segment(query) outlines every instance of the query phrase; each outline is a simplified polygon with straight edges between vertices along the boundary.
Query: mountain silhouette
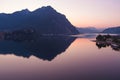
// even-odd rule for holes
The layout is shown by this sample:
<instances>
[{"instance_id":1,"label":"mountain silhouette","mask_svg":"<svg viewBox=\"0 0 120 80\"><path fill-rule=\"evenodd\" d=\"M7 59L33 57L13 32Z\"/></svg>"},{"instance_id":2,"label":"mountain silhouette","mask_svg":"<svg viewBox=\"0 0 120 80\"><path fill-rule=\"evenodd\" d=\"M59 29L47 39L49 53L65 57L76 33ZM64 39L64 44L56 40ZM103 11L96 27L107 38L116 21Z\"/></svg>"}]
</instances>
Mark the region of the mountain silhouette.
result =
<instances>
[{"instance_id":1,"label":"mountain silhouette","mask_svg":"<svg viewBox=\"0 0 120 80\"><path fill-rule=\"evenodd\" d=\"M18 42L20 41L9 41L11 40L5 41L7 40L0 41L0 54L4 55L13 54L17 56L21 56L27 58L31 57L29 56L34 56L40 59L51 61L52 60L59 54L60 54L66 50L75 39L76 38L68 37L52 37L48 36L50 37L42 37L38 39L36 39L33 41L28 41L20 42L22 41Z\"/></svg>"},{"instance_id":2,"label":"mountain silhouette","mask_svg":"<svg viewBox=\"0 0 120 80\"><path fill-rule=\"evenodd\" d=\"M111 33L120 34L120 26L116 27L114 27L108 28L103 31L103 33Z\"/></svg>"},{"instance_id":3,"label":"mountain silhouette","mask_svg":"<svg viewBox=\"0 0 120 80\"><path fill-rule=\"evenodd\" d=\"M0 31L12 31L26 29L31 29L35 30L38 34L77 34L78 32L74 26L69 22L65 16L65 15L59 13L50 6L45 7L39 8L31 12L27 9L20 11L15 12L11 14L7 14L3 13L0 14Z\"/></svg>"},{"instance_id":4,"label":"mountain silhouette","mask_svg":"<svg viewBox=\"0 0 120 80\"><path fill-rule=\"evenodd\" d=\"M77 29L79 32L80 33L96 33L100 32L100 30L95 28L96 27L87 27L85 28L77 27Z\"/></svg>"}]
</instances>

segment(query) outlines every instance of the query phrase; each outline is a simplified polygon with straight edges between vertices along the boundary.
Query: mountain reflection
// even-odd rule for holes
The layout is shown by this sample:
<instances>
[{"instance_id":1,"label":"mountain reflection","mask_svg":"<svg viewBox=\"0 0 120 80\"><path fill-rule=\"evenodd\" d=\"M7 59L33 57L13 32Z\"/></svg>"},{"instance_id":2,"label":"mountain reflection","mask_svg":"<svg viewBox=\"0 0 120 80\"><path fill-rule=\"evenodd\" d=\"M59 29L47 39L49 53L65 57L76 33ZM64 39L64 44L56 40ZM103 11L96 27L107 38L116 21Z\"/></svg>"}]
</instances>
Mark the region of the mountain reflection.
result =
<instances>
[{"instance_id":1,"label":"mountain reflection","mask_svg":"<svg viewBox=\"0 0 120 80\"><path fill-rule=\"evenodd\" d=\"M48 60L51 61L53 59L59 54L65 51L75 39L76 38L66 37L39 37L41 38L30 41L26 41L20 42L7 40L6 42L6 40L0 41L0 54L13 54L17 56L20 56L28 58L31 56L34 56L44 60Z\"/></svg>"},{"instance_id":2,"label":"mountain reflection","mask_svg":"<svg viewBox=\"0 0 120 80\"><path fill-rule=\"evenodd\" d=\"M96 38L96 45L99 49L109 47L110 46L113 50L118 51L120 51L120 36L116 36L106 35L98 35Z\"/></svg>"}]
</instances>

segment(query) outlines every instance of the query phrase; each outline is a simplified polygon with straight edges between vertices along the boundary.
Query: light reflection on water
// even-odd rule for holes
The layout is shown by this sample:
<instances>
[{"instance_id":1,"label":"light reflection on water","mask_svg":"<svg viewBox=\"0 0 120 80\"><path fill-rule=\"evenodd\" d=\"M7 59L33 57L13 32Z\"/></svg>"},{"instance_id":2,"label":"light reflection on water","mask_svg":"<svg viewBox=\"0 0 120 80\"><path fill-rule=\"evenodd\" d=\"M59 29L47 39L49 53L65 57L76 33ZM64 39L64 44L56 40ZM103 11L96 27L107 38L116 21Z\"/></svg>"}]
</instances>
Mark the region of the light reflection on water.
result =
<instances>
[{"instance_id":1,"label":"light reflection on water","mask_svg":"<svg viewBox=\"0 0 120 80\"><path fill-rule=\"evenodd\" d=\"M60 44L53 45L53 47L57 46L57 47L58 49L62 49L58 47L61 47L66 46L66 45L65 45L58 46L59 45L63 43L64 45L65 43L68 45L67 46L66 49L60 54L59 52L58 54L52 61L44 60L37 58L34 56L33 55L28 58L25 58L21 56L18 57L18 55L16 56L12 54L4 54L4 56L1 52L0 59L0 80L41 80L60 80L64 79L69 80L118 80L120 79L119 74L120 76L120 69L119 71L120 65L120 52L112 50L110 47L99 49L96 45L96 43L91 41L91 39L86 38L82 38L72 39L70 42L68 37L66 41L64 42L64 38L61 43L60 40L58 41ZM43 39L41 43L43 43L43 41L50 41L47 39ZM52 45L56 39L55 40L52 39ZM44 46L48 46L46 43ZM19 48L16 50L19 50L20 52ZM51 42L47 43L50 44ZM13 48L15 48L14 45ZM21 48L20 48L21 50L23 49ZM94 39L93 37L92 39ZM67 44L68 43L69 42L69 44ZM41 46L40 48L42 48Z\"/></svg>"}]
</instances>

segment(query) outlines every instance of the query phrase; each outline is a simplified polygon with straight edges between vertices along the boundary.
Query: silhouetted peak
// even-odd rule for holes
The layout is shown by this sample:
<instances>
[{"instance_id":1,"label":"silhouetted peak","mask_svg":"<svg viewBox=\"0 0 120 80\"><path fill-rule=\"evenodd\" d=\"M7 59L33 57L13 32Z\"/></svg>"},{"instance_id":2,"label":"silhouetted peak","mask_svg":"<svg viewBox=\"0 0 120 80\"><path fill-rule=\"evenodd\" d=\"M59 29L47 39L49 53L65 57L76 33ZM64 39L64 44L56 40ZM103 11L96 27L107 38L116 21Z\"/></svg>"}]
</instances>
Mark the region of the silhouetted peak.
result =
<instances>
[{"instance_id":1,"label":"silhouetted peak","mask_svg":"<svg viewBox=\"0 0 120 80\"><path fill-rule=\"evenodd\" d=\"M18 13L27 14L31 12L27 9L23 9L23 10L12 13L15 14L20 14Z\"/></svg>"},{"instance_id":2,"label":"silhouetted peak","mask_svg":"<svg viewBox=\"0 0 120 80\"><path fill-rule=\"evenodd\" d=\"M27 9L23 9L22 12L31 12Z\"/></svg>"},{"instance_id":3,"label":"silhouetted peak","mask_svg":"<svg viewBox=\"0 0 120 80\"><path fill-rule=\"evenodd\" d=\"M53 10L55 9L50 6L47 6L43 8L45 8L46 9Z\"/></svg>"},{"instance_id":4,"label":"silhouetted peak","mask_svg":"<svg viewBox=\"0 0 120 80\"><path fill-rule=\"evenodd\" d=\"M44 6L39 9L51 10L53 10L55 9L50 6Z\"/></svg>"},{"instance_id":5,"label":"silhouetted peak","mask_svg":"<svg viewBox=\"0 0 120 80\"><path fill-rule=\"evenodd\" d=\"M42 11L47 12L56 12L56 10L50 6L44 6L42 7L37 9L33 12L44 12Z\"/></svg>"}]
</instances>

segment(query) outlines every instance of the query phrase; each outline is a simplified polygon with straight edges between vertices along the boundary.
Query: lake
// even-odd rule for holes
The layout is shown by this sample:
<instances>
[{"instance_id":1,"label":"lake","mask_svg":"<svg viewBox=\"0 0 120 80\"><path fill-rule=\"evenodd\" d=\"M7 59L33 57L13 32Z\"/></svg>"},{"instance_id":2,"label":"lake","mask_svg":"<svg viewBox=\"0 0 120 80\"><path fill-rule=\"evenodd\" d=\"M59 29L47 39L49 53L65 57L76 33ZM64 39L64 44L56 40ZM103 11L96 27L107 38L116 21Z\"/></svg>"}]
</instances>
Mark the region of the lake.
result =
<instances>
[{"instance_id":1,"label":"lake","mask_svg":"<svg viewBox=\"0 0 120 80\"><path fill-rule=\"evenodd\" d=\"M112 49L112 47L108 46L99 48L93 40L95 40L95 35L78 35L79 38L74 37L76 36L68 37L42 37L38 40L34 42L34 41L19 42L11 41L0 41L0 80L120 80L120 51Z\"/></svg>"}]
</instances>

